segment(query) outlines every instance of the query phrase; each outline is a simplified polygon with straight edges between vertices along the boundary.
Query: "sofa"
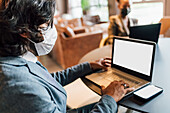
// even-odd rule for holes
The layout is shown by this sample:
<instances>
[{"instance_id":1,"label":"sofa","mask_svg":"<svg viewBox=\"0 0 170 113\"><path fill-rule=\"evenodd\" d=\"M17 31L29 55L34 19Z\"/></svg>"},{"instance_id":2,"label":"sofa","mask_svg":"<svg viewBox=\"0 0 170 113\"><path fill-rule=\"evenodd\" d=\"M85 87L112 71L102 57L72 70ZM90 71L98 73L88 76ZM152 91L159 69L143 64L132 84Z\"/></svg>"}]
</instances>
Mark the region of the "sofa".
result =
<instances>
[{"instance_id":1,"label":"sofa","mask_svg":"<svg viewBox=\"0 0 170 113\"><path fill-rule=\"evenodd\" d=\"M66 37L64 32L59 32L58 34L58 38L53 49L51 53L51 55L54 61L55 61L64 69L74 65L78 64L79 60L86 54L92 50L93 50L99 47L100 42L102 38L103 33L100 31L97 31L93 32L77 34L71 37Z\"/></svg>"}]
</instances>

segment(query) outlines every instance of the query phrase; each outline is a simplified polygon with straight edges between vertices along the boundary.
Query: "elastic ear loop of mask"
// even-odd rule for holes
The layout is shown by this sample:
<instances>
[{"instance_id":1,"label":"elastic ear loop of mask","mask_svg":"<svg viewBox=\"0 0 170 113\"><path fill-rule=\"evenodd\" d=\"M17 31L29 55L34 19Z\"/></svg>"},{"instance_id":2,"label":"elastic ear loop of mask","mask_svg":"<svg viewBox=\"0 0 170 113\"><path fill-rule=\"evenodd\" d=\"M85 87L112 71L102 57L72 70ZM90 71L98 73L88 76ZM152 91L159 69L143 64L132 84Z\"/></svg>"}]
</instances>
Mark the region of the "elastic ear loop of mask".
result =
<instances>
[{"instance_id":1,"label":"elastic ear loop of mask","mask_svg":"<svg viewBox=\"0 0 170 113\"><path fill-rule=\"evenodd\" d=\"M44 41L44 39L43 37L43 41L37 42L37 43L32 40L29 38L26 39L28 40L34 44L36 44ZM42 35L43 35L43 34L42 33Z\"/></svg>"},{"instance_id":2,"label":"elastic ear loop of mask","mask_svg":"<svg viewBox=\"0 0 170 113\"><path fill-rule=\"evenodd\" d=\"M28 38L25 39L27 39L34 44L37 44L35 42Z\"/></svg>"}]
</instances>

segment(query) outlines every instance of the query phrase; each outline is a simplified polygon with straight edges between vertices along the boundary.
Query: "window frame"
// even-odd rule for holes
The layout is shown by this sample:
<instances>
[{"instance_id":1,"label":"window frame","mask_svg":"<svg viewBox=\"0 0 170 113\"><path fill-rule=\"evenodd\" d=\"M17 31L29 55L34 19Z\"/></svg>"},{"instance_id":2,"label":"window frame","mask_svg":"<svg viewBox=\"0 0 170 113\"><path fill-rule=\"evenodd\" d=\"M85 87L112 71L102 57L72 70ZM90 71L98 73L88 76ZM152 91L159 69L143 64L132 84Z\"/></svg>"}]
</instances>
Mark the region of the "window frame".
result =
<instances>
[{"instance_id":1,"label":"window frame","mask_svg":"<svg viewBox=\"0 0 170 113\"><path fill-rule=\"evenodd\" d=\"M142 0L138 2L133 2L133 4L148 3L154 3L159 2L163 2L163 16L167 15L166 14L166 10L165 5L166 7L165 2L165 0L149 0L151 1L146 0Z\"/></svg>"},{"instance_id":2,"label":"window frame","mask_svg":"<svg viewBox=\"0 0 170 113\"><path fill-rule=\"evenodd\" d=\"M165 0L153 0L147 1L149 0L144 0L137 2L133 2L134 4L139 3L150 3L159 2L163 2Z\"/></svg>"}]
</instances>

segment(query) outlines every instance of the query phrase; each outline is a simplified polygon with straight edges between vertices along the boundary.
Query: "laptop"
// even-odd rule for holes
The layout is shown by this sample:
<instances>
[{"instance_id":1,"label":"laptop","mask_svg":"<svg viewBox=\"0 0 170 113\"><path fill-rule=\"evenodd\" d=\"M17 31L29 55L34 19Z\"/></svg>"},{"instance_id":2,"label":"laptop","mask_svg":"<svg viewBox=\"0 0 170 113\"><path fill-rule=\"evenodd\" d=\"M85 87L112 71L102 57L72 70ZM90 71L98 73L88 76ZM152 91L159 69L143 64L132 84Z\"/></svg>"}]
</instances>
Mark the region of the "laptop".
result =
<instances>
[{"instance_id":1,"label":"laptop","mask_svg":"<svg viewBox=\"0 0 170 113\"><path fill-rule=\"evenodd\" d=\"M151 41L153 41L157 43L159 38L161 23L157 23L159 24L152 24L146 25L136 26L130 27L129 31L130 29L130 32L129 37L132 38L144 40Z\"/></svg>"},{"instance_id":2,"label":"laptop","mask_svg":"<svg viewBox=\"0 0 170 113\"><path fill-rule=\"evenodd\" d=\"M130 39L124 38L119 38L115 37L114 39L113 37L112 56L112 62L111 66L108 70L108 71L94 73L85 77L87 80L92 82L98 86L102 86L102 85L106 87L112 82L115 80L119 81L122 80L129 84L130 87L134 87L134 89L138 89L150 83L152 79L153 66L154 62L155 49L156 43L149 41L140 40L136 39L128 38ZM100 94L101 94L101 90L99 91L98 89L97 93Z\"/></svg>"}]
</instances>

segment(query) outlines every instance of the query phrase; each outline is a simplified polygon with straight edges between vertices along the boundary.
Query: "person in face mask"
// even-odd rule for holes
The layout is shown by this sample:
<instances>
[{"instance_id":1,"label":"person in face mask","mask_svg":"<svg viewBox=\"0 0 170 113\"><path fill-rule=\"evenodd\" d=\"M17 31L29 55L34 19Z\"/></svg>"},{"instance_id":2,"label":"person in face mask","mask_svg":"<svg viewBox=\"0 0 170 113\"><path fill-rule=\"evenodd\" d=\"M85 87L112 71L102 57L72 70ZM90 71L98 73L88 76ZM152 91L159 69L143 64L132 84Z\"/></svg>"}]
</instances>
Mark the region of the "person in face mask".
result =
<instances>
[{"instance_id":1,"label":"person in face mask","mask_svg":"<svg viewBox=\"0 0 170 113\"><path fill-rule=\"evenodd\" d=\"M66 111L66 106L67 96L66 92L63 87L68 84L79 78L87 75L94 72L99 69L107 70L107 67L110 66L111 60L110 58L105 58L95 62L86 62L55 73L49 73L47 69L39 62L37 61L36 56L40 56L48 54L52 49L54 45L57 38L57 33L54 25L53 24L53 19L55 7L55 0L0 0L0 81L0 112L3 113L69 113L96 113L96 111L102 113L116 113L117 109L117 103L130 89L123 86L124 82L122 81L115 81L111 83L107 88L102 87L103 95L97 103L90 105L77 109Z\"/></svg>"},{"instance_id":2,"label":"person in face mask","mask_svg":"<svg viewBox=\"0 0 170 113\"><path fill-rule=\"evenodd\" d=\"M110 23L108 29L108 35L109 35L108 39L106 43L109 44L113 43L112 42L112 38L115 36L128 36L129 34L129 27L132 26L137 25L137 19L133 19L128 17L128 15L131 11L131 7L132 1L130 0L117 0L118 7L119 11L119 14L117 15L110 16Z\"/></svg>"}]
</instances>

